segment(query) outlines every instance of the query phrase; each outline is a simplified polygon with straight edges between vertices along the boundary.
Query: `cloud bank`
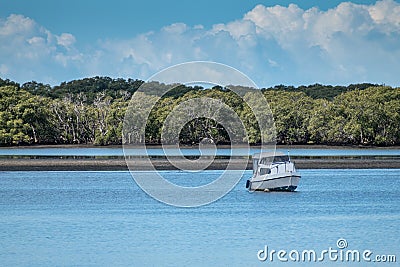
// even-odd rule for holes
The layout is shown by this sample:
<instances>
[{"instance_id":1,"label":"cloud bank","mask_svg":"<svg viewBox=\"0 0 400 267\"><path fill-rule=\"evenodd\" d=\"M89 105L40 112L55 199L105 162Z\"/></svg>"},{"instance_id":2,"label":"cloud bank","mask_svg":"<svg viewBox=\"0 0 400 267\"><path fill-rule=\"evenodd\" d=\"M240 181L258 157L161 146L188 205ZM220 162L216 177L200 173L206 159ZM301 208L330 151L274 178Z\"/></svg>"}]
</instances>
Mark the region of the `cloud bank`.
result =
<instances>
[{"instance_id":1,"label":"cloud bank","mask_svg":"<svg viewBox=\"0 0 400 267\"><path fill-rule=\"evenodd\" d=\"M72 79L97 75L146 79L157 71L178 63L197 60L208 60L223 63L236 68L248 75L260 86L269 86L277 84L291 84L295 85L312 83L341 84L364 82L384 83L395 86L400 86L400 4L392 0L383 0L371 5L361 5L345 2L332 9L322 11L316 8L304 10L293 4L287 7L277 6L269 7L258 5L238 19L227 23L216 24L209 28L205 28L201 25L190 26L183 23L168 25L158 30L120 39L99 40L95 43L78 46L79 42L72 33L53 33L24 15L14 14L0 20L0 77L12 79L21 82L32 80L53 84Z\"/></svg>"}]
</instances>

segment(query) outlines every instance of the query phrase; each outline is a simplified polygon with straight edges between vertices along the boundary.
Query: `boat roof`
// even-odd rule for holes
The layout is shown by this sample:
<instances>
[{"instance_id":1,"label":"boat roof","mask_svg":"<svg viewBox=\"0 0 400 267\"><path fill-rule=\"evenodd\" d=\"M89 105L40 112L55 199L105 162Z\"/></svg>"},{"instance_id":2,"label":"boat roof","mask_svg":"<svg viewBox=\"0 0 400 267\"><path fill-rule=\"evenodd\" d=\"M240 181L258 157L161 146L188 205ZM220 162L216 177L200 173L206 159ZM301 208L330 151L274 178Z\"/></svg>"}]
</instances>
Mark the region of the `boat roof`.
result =
<instances>
[{"instance_id":1,"label":"boat roof","mask_svg":"<svg viewBox=\"0 0 400 267\"><path fill-rule=\"evenodd\" d=\"M253 159L258 159L266 157L284 156L287 154L281 152L275 151L277 152L267 152L257 153L252 156Z\"/></svg>"}]
</instances>

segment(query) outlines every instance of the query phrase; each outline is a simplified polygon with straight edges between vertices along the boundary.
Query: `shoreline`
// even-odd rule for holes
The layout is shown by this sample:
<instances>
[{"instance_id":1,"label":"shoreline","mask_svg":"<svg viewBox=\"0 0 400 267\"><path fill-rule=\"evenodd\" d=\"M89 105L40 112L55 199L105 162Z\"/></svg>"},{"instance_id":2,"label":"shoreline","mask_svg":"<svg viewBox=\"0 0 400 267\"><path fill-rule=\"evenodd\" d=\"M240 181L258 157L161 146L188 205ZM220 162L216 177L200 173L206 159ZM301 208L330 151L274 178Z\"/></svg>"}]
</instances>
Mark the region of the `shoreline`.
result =
<instances>
[{"instance_id":1,"label":"shoreline","mask_svg":"<svg viewBox=\"0 0 400 267\"><path fill-rule=\"evenodd\" d=\"M0 159L0 171L127 171L128 168L124 159L97 159L93 158L73 159L62 159L58 158L42 159L34 159L24 158L20 159L10 158L5 159ZM345 159L320 158L316 159L294 159L297 170L306 169L400 169L400 159L395 158L385 159L371 159L353 158ZM152 159L152 164L156 170L176 170L178 169L165 159ZM210 166L207 167L207 170L224 170L229 162L229 159L215 159ZM136 170L148 171L153 169L147 165L143 159L138 158L133 160ZM239 162L239 159L232 159L232 165L234 170L236 165L240 171L240 169L235 160ZM186 169L195 169L195 164L187 164ZM252 163L249 159L247 166L247 170L252 170Z\"/></svg>"}]
</instances>

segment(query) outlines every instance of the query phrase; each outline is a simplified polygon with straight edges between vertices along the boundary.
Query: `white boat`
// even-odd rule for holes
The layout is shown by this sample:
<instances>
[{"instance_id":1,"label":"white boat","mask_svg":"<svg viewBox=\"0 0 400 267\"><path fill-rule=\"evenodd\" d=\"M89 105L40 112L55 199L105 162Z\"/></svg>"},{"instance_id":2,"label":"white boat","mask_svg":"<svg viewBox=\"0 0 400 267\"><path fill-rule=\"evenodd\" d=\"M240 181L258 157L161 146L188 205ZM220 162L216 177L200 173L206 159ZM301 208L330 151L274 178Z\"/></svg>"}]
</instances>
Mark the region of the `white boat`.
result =
<instances>
[{"instance_id":1,"label":"white boat","mask_svg":"<svg viewBox=\"0 0 400 267\"><path fill-rule=\"evenodd\" d=\"M253 155L253 175L246 183L246 187L251 191L294 191L298 186L301 176L296 170L294 163L291 161L289 156L282 153L276 152L275 154L269 153L260 153Z\"/></svg>"}]
</instances>

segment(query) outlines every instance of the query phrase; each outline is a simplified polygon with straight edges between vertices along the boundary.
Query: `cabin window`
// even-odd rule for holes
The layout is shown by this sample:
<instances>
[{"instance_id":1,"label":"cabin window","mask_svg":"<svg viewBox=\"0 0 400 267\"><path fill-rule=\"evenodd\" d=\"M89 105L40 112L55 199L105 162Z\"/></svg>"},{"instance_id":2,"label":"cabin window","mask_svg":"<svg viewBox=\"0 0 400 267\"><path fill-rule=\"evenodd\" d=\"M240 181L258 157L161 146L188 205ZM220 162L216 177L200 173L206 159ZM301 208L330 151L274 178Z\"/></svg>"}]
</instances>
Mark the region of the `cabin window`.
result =
<instances>
[{"instance_id":1,"label":"cabin window","mask_svg":"<svg viewBox=\"0 0 400 267\"><path fill-rule=\"evenodd\" d=\"M271 169L269 168L261 168L260 171L260 175L264 175L269 174L271 173Z\"/></svg>"},{"instance_id":2,"label":"cabin window","mask_svg":"<svg viewBox=\"0 0 400 267\"><path fill-rule=\"evenodd\" d=\"M277 156L274 158L274 162L288 162L289 160L288 156L286 155L284 156Z\"/></svg>"},{"instance_id":3,"label":"cabin window","mask_svg":"<svg viewBox=\"0 0 400 267\"><path fill-rule=\"evenodd\" d=\"M272 157L263 157L262 159L261 157L260 164L266 165L271 163L273 159Z\"/></svg>"}]
</instances>

